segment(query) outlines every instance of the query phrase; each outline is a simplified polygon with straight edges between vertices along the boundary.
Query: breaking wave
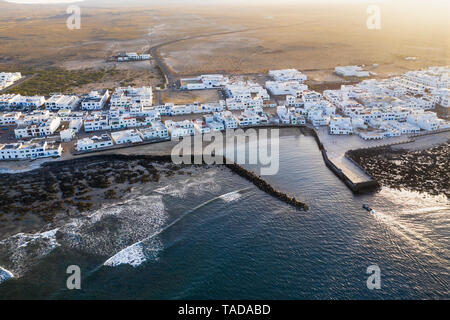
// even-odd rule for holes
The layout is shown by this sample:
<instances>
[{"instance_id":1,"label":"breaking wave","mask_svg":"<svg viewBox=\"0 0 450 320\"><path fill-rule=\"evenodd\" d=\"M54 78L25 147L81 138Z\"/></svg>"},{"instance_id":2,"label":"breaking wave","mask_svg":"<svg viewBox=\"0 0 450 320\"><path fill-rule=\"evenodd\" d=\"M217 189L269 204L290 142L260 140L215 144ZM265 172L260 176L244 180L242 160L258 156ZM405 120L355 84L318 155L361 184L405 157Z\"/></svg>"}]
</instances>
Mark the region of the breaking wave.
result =
<instances>
[{"instance_id":1,"label":"breaking wave","mask_svg":"<svg viewBox=\"0 0 450 320\"><path fill-rule=\"evenodd\" d=\"M18 277L22 276L27 271L29 267L35 265L41 258L46 256L56 248L60 246L56 238L56 235L59 229L57 228L52 230L40 233L31 234L19 233L4 240L0 241L0 246L3 248L0 254L1 254L2 261L8 261L6 265L8 269Z\"/></svg>"},{"instance_id":2,"label":"breaking wave","mask_svg":"<svg viewBox=\"0 0 450 320\"><path fill-rule=\"evenodd\" d=\"M201 208L215 201L220 200L227 202L235 201L241 197L241 194L249 190L249 188L233 191L223 195L216 197L204 202L181 215L169 224L152 234L140 241L133 244L118 252L103 263L104 266L116 266L126 264L136 267L147 261L149 259L157 259L158 252L162 250L163 246L161 242L155 238L179 222L187 216Z\"/></svg>"},{"instance_id":3,"label":"breaking wave","mask_svg":"<svg viewBox=\"0 0 450 320\"><path fill-rule=\"evenodd\" d=\"M15 278L14 277L13 273L1 267L0 268L0 284L9 280L13 278Z\"/></svg>"}]
</instances>

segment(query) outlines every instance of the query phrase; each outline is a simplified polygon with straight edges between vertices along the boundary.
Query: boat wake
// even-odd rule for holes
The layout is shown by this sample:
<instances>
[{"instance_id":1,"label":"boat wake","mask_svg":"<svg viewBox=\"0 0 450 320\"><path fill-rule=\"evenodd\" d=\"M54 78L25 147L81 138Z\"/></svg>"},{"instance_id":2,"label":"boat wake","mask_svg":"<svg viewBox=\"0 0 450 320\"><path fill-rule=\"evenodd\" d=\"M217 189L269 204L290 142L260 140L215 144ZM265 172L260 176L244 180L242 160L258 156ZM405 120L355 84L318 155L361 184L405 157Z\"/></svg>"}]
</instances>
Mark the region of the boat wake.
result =
<instances>
[{"instance_id":1,"label":"boat wake","mask_svg":"<svg viewBox=\"0 0 450 320\"><path fill-rule=\"evenodd\" d=\"M435 259L440 263L448 264L449 260L449 256L447 250L443 248L438 247L432 240L424 236L420 233L407 226L406 224L401 222L394 216L385 213L379 210L373 210L372 215L376 220L389 228L393 232L407 241L420 251L426 254L431 256Z\"/></svg>"}]
</instances>

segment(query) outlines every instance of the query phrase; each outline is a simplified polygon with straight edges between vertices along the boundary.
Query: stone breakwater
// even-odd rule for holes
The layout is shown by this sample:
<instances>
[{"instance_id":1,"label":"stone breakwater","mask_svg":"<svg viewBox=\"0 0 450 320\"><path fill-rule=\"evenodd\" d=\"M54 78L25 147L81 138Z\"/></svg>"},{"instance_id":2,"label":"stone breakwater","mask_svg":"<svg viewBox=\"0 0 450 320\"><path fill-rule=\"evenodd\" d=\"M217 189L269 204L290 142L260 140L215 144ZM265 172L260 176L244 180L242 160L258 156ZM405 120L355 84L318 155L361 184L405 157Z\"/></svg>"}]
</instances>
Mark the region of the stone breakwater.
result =
<instances>
[{"instance_id":1,"label":"stone breakwater","mask_svg":"<svg viewBox=\"0 0 450 320\"><path fill-rule=\"evenodd\" d=\"M420 192L425 192L434 195L445 195L450 198L450 140L442 145L425 150L411 151L389 147L383 147L367 149L353 150L348 152L347 156L364 168L369 174L373 176L383 185L398 189L407 189Z\"/></svg>"},{"instance_id":2,"label":"stone breakwater","mask_svg":"<svg viewBox=\"0 0 450 320\"><path fill-rule=\"evenodd\" d=\"M304 210L308 210L308 205L298 200L294 197L292 197L276 189L269 183L254 173L237 164L225 164L225 166L235 173L246 179L251 182L257 187L261 190L286 203L300 209Z\"/></svg>"}]
</instances>

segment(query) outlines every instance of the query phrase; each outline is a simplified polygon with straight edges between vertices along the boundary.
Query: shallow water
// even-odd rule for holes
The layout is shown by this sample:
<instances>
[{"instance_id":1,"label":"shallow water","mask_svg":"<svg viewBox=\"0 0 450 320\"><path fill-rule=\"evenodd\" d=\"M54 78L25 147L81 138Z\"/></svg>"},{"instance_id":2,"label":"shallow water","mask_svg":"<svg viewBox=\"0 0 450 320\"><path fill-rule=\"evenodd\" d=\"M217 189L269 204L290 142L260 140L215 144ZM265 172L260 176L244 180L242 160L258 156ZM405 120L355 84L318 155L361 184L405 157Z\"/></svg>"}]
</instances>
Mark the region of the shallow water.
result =
<instances>
[{"instance_id":1,"label":"shallow water","mask_svg":"<svg viewBox=\"0 0 450 320\"><path fill-rule=\"evenodd\" d=\"M140 186L121 203L92 212L89 218L78 218L55 230L33 235L15 235L0 242L0 265L14 274L15 278L0 284L0 298L97 299L111 298L176 299L229 299L233 298L278 299L317 299L340 298L349 299L450 298L449 268L450 252L450 204L447 198L385 188L373 195L355 196L324 164L313 137L281 137L280 150L280 173L263 178L311 206L309 211L300 211L259 190L252 184L224 168L213 167L207 170L198 170L191 176L175 176L168 184ZM82 291L65 290L67 265L80 265L82 272ZM367 290L366 268L374 263L381 267L382 289L377 291ZM368 203L376 212L372 215L362 209L362 203Z\"/></svg>"}]
</instances>

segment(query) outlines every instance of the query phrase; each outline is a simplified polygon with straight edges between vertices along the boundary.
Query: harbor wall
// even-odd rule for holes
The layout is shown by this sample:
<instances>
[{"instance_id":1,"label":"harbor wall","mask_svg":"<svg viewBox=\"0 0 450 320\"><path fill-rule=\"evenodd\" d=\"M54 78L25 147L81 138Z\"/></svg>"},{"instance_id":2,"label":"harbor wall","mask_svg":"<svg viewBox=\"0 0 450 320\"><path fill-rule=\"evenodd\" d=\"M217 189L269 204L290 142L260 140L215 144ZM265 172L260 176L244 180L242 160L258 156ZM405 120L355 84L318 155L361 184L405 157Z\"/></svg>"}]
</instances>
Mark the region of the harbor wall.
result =
<instances>
[{"instance_id":1,"label":"harbor wall","mask_svg":"<svg viewBox=\"0 0 450 320\"><path fill-rule=\"evenodd\" d=\"M380 184L371 176L371 180L366 181L357 183L355 183L339 168L328 158L327 151L325 149L321 150L324 161L327 166L336 176L340 178L353 193L360 194L372 192L379 188ZM360 166L355 163L358 167L365 172Z\"/></svg>"}]
</instances>

